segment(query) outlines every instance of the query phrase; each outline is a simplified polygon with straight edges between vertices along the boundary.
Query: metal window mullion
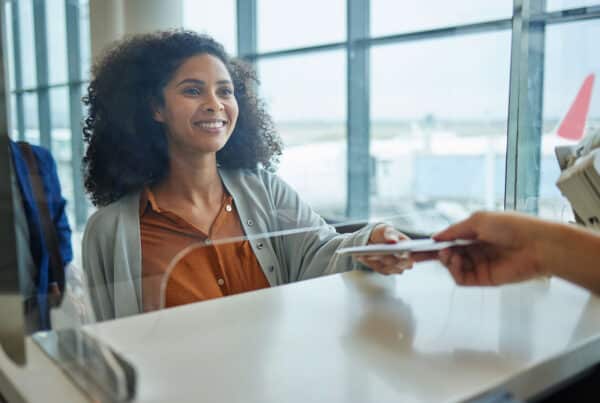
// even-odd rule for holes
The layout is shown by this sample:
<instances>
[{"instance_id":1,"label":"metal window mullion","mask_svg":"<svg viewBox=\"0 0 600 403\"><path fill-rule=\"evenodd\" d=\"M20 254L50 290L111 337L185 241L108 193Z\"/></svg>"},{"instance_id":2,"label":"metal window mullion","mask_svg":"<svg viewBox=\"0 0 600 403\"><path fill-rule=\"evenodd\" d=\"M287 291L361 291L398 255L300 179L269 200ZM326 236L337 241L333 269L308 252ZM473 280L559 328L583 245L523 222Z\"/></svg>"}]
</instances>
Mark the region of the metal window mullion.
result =
<instances>
[{"instance_id":1,"label":"metal window mullion","mask_svg":"<svg viewBox=\"0 0 600 403\"><path fill-rule=\"evenodd\" d=\"M15 92L23 87L22 70L22 62L21 47L20 30L19 7L18 1L11 2L11 5L12 32L13 42L14 67ZM16 93L15 96L16 101L14 106L15 108L16 122L11 122L15 126L17 131L19 140L25 140L25 127L24 104L24 97L22 93Z\"/></svg>"},{"instance_id":2,"label":"metal window mullion","mask_svg":"<svg viewBox=\"0 0 600 403\"><path fill-rule=\"evenodd\" d=\"M381 36L363 38L357 42L366 46L384 45L435 39L493 32L512 29L514 19L509 17L501 19L450 26ZM530 21L535 22L545 21L547 25L581 21L600 18L600 6L586 7L549 12L541 12L531 16ZM346 46L346 42L331 42L317 45L277 50L260 53L245 53L244 57L252 59L278 57L310 52L325 51L338 49Z\"/></svg>"},{"instance_id":3,"label":"metal window mullion","mask_svg":"<svg viewBox=\"0 0 600 403\"><path fill-rule=\"evenodd\" d=\"M478 34L505 30L511 27L512 19L498 20L440 28L375 37L364 37L355 41L355 44L367 47L378 45L396 44L406 42L413 42L421 40L427 40L436 39L461 35ZM278 50L260 53L246 54L245 57L250 59L265 58L273 58L312 52L317 52L335 50L347 47L348 43L344 42L335 42L303 47Z\"/></svg>"},{"instance_id":4,"label":"metal window mullion","mask_svg":"<svg viewBox=\"0 0 600 403\"><path fill-rule=\"evenodd\" d=\"M39 91L43 89L48 90L55 88L59 88L67 86L71 84L84 84L87 82L83 80L75 81L71 80L67 80L67 81L49 84L44 86L24 87L20 89L12 91L17 94L28 93L34 93Z\"/></svg>"},{"instance_id":5,"label":"metal window mullion","mask_svg":"<svg viewBox=\"0 0 600 403\"><path fill-rule=\"evenodd\" d=\"M255 55L257 52L257 0L237 0L236 12L237 24L237 42L238 56L246 59L252 61L251 55Z\"/></svg>"},{"instance_id":6,"label":"metal window mullion","mask_svg":"<svg viewBox=\"0 0 600 403\"><path fill-rule=\"evenodd\" d=\"M68 56L69 105L70 117L71 143L71 160L74 200L75 222L76 228L80 229L84 227L87 217L87 202L83 185L82 161L84 150L82 131L83 108L81 103L82 83L81 58L80 37L80 7L78 3L71 0L65 0L66 20L66 28Z\"/></svg>"},{"instance_id":7,"label":"metal window mullion","mask_svg":"<svg viewBox=\"0 0 600 403\"><path fill-rule=\"evenodd\" d=\"M321 52L325 52L335 50L346 49L347 45L346 41L342 42L338 42L297 48L284 49L266 52L262 53L246 54L244 57L245 59L250 60L274 58L292 56L303 54Z\"/></svg>"},{"instance_id":8,"label":"metal window mullion","mask_svg":"<svg viewBox=\"0 0 600 403\"><path fill-rule=\"evenodd\" d=\"M517 156L516 209L523 212L538 214L541 167L541 146L543 102L544 61L545 45L545 21L531 22L530 16L544 11L546 6L546 0L524 0L524 18L522 41L522 53L526 55L523 60L521 75L518 126L519 133L517 146L519 150Z\"/></svg>"},{"instance_id":9,"label":"metal window mullion","mask_svg":"<svg viewBox=\"0 0 600 403\"><path fill-rule=\"evenodd\" d=\"M16 122L13 122L17 131L18 135L18 140L23 141L25 140L25 127L24 104L24 98L22 94L17 94L15 100L15 108Z\"/></svg>"},{"instance_id":10,"label":"metal window mullion","mask_svg":"<svg viewBox=\"0 0 600 403\"><path fill-rule=\"evenodd\" d=\"M347 143L347 217L355 219L368 219L370 214L371 163L370 156L370 108L369 47L358 43L369 36L370 27L370 0L348 0L347 5Z\"/></svg>"},{"instance_id":11,"label":"metal window mullion","mask_svg":"<svg viewBox=\"0 0 600 403\"><path fill-rule=\"evenodd\" d=\"M536 7L536 10L541 10L534 15L532 13L531 22L546 22L546 25L551 24L581 21L600 18L600 5L595 6L583 7L578 8L566 9L551 12L547 12L539 7Z\"/></svg>"},{"instance_id":12,"label":"metal window mullion","mask_svg":"<svg viewBox=\"0 0 600 403\"><path fill-rule=\"evenodd\" d=\"M379 45L396 44L406 42L414 42L422 40L428 40L465 35L478 34L493 32L509 29L513 20L509 19L503 19L481 22L446 27L423 30L363 39L361 42L372 45Z\"/></svg>"},{"instance_id":13,"label":"metal window mullion","mask_svg":"<svg viewBox=\"0 0 600 403\"><path fill-rule=\"evenodd\" d=\"M46 7L45 0L33 0L34 29L37 75L37 85L41 87L38 93L38 118L40 134L40 144L51 151L51 132L50 109L49 91L47 88L49 79L48 76L48 56L46 36Z\"/></svg>"},{"instance_id":14,"label":"metal window mullion","mask_svg":"<svg viewBox=\"0 0 600 403\"><path fill-rule=\"evenodd\" d=\"M510 78L509 89L509 104L507 128L507 141L504 208L507 210L516 210L516 204L517 158L518 150L517 146L518 140L519 105L521 60L523 56L521 50L521 41L523 25L522 18L523 4L523 0L513 0L513 14L511 44Z\"/></svg>"},{"instance_id":15,"label":"metal window mullion","mask_svg":"<svg viewBox=\"0 0 600 403\"><path fill-rule=\"evenodd\" d=\"M514 0L515 20L511 56L510 96L509 105L509 134L507 154L507 183L505 203L506 208L535 213L538 207L540 142L541 127L537 127L541 122L543 78L543 29L540 37L537 28L531 29L530 20L531 12L537 10L530 6L530 0ZM500 318L514 317L517 312L525 326L524 331L530 332L533 310L532 305L523 303L522 294L513 290L507 290L501 294ZM513 351L514 340L511 329L506 327L507 321L502 320L498 345L501 352L506 354ZM532 341L527 339L522 351L531 351ZM540 7L545 8L545 0L535 1ZM542 50L541 55L535 53L537 45Z\"/></svg>"}]
</instances>

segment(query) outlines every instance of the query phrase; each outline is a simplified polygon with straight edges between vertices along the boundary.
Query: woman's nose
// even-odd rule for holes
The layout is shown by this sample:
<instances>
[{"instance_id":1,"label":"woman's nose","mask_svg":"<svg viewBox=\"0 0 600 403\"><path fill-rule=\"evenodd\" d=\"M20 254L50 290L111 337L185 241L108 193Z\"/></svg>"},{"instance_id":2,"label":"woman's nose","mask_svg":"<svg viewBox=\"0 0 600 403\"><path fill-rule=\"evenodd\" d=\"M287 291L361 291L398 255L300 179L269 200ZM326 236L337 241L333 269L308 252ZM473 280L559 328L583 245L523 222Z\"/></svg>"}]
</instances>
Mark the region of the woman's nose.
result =
<instances>
[{"instance_id":1,"label":"woman's nose","mask_svg":"<svg viewBox=\"0 0 600 403\"><path fill-rule=\"evenodd\" d=\"M222 111L224 108L223 104L214 96L210 96L206 101L203 106L204 111L207 112L213 112Z\"/></svg>"}]
</instances>

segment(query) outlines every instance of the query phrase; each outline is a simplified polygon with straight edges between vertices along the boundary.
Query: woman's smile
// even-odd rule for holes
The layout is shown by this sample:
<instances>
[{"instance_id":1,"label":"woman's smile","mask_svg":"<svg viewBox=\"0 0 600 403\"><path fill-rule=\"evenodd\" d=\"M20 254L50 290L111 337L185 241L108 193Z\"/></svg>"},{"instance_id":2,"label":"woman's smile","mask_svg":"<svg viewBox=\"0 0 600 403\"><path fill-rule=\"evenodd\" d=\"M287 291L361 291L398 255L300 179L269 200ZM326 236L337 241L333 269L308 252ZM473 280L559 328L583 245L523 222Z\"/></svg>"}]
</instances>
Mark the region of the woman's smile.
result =
<instances>
[{"instance_id":1,"label":"woman's smile","mask_svg":"<svg viewBox=\"0 0 600 403\"><path fill-rule=\"evenodd\" d=\"M226 129L227 125L227 120L219 119L212 119L208 120L194 121L193 126L207 132L212 133L220 133Z\"/></svg>"}]
</instances>

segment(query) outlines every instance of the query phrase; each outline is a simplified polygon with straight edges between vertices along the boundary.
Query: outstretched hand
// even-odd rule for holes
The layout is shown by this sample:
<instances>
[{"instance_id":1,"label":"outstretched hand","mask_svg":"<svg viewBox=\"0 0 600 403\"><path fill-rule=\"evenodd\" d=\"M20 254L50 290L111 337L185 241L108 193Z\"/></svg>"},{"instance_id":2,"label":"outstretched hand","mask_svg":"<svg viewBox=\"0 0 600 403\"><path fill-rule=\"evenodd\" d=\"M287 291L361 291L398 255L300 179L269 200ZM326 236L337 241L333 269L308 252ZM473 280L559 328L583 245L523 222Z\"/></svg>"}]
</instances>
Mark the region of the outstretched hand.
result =
<instances>
[{"instance_id":1,"label":"outstretched hand","mask_svg":"<svg viewBox=\"0 0 600 403\"><path fill-rule=\"evenodd\" d=\"M544 274L541 268L537 241L544 224L538 220L524 215L503 213L480 212L474 214L469 218L446 229L433 236L436 241L447 241L457 239L477 239L478 243L462 247L456 247L445 249L439 252L437 257L449 270L456 283L463 285L497 285L522 281Z\"/></svg>"},{"instance_id":2,"label":"outstretched hand","mask_svg":"<svg viewBox=\"0 0 600 403\"><path fill-rule=\"evenodd\" d=\"M413 266L413 261L407 253L402 254L376 255L364 255L356 258L361 263L375 271L385 275L395 274L399 274ZM410 238L391 226L386 224L380 224L373 229L370 236L368 244L394 244Z\"/></svg>"}]
</instances>

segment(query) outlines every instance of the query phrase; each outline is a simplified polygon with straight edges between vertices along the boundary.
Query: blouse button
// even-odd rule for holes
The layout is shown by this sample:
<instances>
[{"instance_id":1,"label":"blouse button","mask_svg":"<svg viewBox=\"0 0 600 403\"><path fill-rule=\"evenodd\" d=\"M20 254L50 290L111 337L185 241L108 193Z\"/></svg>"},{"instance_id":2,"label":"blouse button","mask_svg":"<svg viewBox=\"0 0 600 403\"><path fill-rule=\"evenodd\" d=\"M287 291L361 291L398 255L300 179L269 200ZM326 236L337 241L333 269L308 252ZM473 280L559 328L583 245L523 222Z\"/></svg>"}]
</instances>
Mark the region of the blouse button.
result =
<instances>
[{"instance_id":1,"label":"blouse button","mask_svg":"<svg viewBox=\"0 0 600 403\"><path fill-rule=\"evenodd\" d=\"M204 244L206 245L210 245L211 244L211 240L207 238L207 239L204 240Z\"/></svg>"},{"instance_id":2,"label":"blouse button","mask_svg":"<svg viewBox=\"0 0 600 403\"><path fill-rule=\"evenodd\" d=\"M229 204L227 204L225 208L225 209L227 212L231 212L232 210L232 206Z\"/></svg>"},{"instance_id":3,"label":"blouse button","mask_svg":"<svg viewBox=\"0 0 600 403\"><path fill-rule=\"evenodd\" d=\"M259 241L256 246L257 246L258 249L262 249L264 246L263 242L261 241Z\"/></svg>"},{"instance_id":4,"label":"blouse button","mask_svg":"<svg viewBox=\"0 0 600 403\"><path fill-rule=\"evenodd\" d=\"M273 272L274 270L274 266L269 266L268 270L270 271L268 272Z\"/></svg>"},{"instance_id":5,"label":"blouse button","mask_svg":"<svg viewBox=\"0 0 600 403\"><path fill-rule=\"evenodd\" d=\"M247 221L247 225L249 226L253 226L254 223L252 219L248 219Z\"/></svg>"},{"instance_id":6,"label":"blouse button","mask_svg":"<svg viewBox=\"0 0 600 403\"><path fill-rule=\"evenodd\" d=\"M219 278L217 281L217 283L219 286L223 286L225 282L224 281L222 278Z\"/></svg>"}]
</instances>

